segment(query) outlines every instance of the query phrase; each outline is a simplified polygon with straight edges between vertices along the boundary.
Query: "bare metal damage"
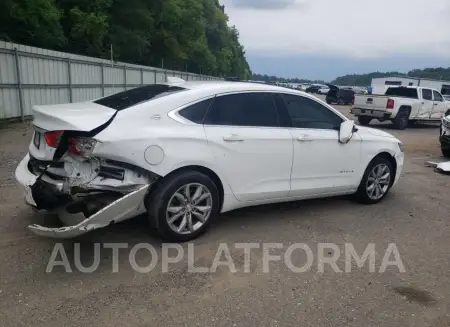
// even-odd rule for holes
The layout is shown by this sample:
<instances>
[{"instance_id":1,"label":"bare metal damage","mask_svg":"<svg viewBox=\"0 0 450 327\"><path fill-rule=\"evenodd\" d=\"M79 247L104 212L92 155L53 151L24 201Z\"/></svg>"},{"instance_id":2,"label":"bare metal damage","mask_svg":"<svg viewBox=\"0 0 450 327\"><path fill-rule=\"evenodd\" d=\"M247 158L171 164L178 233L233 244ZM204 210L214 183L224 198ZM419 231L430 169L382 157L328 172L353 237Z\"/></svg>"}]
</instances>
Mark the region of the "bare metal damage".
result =
<instances>
[{"instance_id":1,"label":"bare metal damage","mask_svg":"<svg viewBox=\"0 0 450 327\"><path fill-rule=\"evenodd\" d=\"M446 174L450 174L450 161L442 162L437 162L430 161L426 162L426 164L427 166L435 168L435 171L438 172Z\"/></svg>"},{"instance_id":2,"label":"bare metal damage","mask_svg":"<svg viewBox=\"0 0 450 327\"><path fill-rule=\"evenodd\" d=\"M61 161L56 164L48 164L34 159L27 155L16 169L16 178L25 187L26 201L36 209L56 213L63 224L63 227L52 228L33 224L28 228L38 235L57 238L71 238L108 225L137 216L145 212L144 199L150 187L160 177L143 169L122 163L96 158L85 159L73 156L64 156Z\"/></svg>"}]
</instances>

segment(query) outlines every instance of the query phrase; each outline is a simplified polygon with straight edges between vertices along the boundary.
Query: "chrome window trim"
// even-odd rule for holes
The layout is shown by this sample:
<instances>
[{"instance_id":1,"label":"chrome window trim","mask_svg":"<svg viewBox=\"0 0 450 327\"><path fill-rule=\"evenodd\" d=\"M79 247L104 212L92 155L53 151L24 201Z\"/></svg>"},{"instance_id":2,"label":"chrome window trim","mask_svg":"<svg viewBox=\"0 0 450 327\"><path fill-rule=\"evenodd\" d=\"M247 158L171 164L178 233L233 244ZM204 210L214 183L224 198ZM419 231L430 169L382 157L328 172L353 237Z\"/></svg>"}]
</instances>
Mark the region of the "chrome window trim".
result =
<instances>
[{"instance_id":1,"label":"chrome window trim","mask_svg":"<svg viewBox=\"0 0 450 327\"><path fill-rule=\"evenodd\" d=\"M241 90L239 91L232 91L219 93L194 100L168 112L168 117L182 124L186 125L199 126L218 127L247 128L260 128L283 129L287 128L294 129L307 129L305 128L286 127L278 126L280 127L268 126L246 126L224 125L197 124L183 117L179 113L180 111L190 106L209 99L213 99L217 97L231 95L235 94L250 93L270 93L284 95L282 94L302 97L313 101L331 111L339 117L344 121L350 120L342 114L337 110L331 106L323 102L319 101L303 94L299 94L296 92L287 92L284 90ZM313 129L316 130L331 130L329 129Z\"/></svg>"}]
</instances>

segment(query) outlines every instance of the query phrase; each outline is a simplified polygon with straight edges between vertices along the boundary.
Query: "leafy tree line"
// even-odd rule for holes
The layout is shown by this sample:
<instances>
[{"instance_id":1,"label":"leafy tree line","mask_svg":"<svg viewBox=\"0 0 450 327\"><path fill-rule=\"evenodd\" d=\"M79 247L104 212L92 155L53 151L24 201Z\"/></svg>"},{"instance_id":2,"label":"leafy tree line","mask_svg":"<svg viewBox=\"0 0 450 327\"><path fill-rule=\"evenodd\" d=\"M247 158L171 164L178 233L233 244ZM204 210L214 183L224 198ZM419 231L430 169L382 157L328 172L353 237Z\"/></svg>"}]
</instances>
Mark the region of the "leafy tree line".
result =
<instances>
[{"instance_id":1,"label":"leafy tree line","mask_svg":"<svg viewBox=\"0 0 450 327\"><path fill-rule=\"evenodd\" d=\"M292 78L281 78L276 76L272 76L257 74L253 74L251 78L253 80L263 81L270 82L277 82L298 83L312 83L323 84L326 83L322 80L314 80L314 81L306 79Z\"/></svg>"},{"instance_id":2,"label":"leafy tree line","mask_svg":"<svg viewBox=\"0 0 450 327\"><path fill-rule=\"evenodd\" d=\"M245 79L252 75L246 59L244 49L239 40L239 34L236 28L228 26L228 18L218 0L0 0L0 39L13 42L50 49L109 59L112 44L114 60L192 72L220 76L238 76Z\"/></svg>"},{"instance_id":3,"label":"leafy tree line","mask_svg":"<svg viewBox=\"0 0 450 327\"><path fill-rule=\"evenodd\" d=\"M365 74L361 74L347 75L336 78L335 80L330 83L340 85L365 86L370 85L373 78L389 77L396 76L400 76L421 78L439 80L445 80L450 81L450 68L444 68L440 67L438 68L434 68L416 69L412 70L407 73L391 72L376 72Z\"/></svg>"}]
</instances>

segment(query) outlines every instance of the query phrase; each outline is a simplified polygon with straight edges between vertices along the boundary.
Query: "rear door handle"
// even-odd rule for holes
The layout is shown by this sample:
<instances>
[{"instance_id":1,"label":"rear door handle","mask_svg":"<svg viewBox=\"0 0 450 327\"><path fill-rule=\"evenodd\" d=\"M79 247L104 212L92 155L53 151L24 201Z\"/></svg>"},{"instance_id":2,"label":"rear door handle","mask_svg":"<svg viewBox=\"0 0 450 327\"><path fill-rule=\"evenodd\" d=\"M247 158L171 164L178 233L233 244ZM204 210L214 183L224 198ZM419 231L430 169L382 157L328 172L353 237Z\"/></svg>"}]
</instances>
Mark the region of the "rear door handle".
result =
<instances>
[{"instance_id":1,"label":"rear door handle","mask_svg":"<svg viewBox=\"0 0 450 327\"><path fill-rule=\"evenodd\" d=\"M225 142L243 142L244 140L243 138L235 134L230 134L232 135L224 136L223 139Z\"/></svg>"},{"instance_id":2,"label":"rear door handle","mask_svg":"<svg viewBox=\"0 0 450 327\"><path fill-rule=\"evenodd\" d=\"M308 135L301 135L297 137L297 141L300 142L312 142L313 140L311 138L310 139Z\"/></svg>"}]
</instances>

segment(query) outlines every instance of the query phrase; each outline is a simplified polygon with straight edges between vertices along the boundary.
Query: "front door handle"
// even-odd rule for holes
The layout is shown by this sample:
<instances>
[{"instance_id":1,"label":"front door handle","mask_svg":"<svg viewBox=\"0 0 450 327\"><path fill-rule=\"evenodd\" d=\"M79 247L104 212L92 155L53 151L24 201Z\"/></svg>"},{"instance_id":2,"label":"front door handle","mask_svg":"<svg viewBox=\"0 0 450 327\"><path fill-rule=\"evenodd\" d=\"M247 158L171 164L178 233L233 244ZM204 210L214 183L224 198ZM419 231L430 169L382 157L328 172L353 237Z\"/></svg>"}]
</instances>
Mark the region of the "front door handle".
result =
<instances>
[{"instance_id":1,"label":"front door handle","mask_svg":"<svg viewBox=\"0 0 450 327\"><path fill-rule=\"evenodd\" d=\"M232 135L224 136L223 139L225 142L243 142L244 140L243 138L235 134L230 134Z\"/></svg>"},{"instance_id":2,"label":"front door handle","mask_svg":"<svg viewBox=\"0 0 450 327\"><path fill-rule=\"evenodd\" d=\"M308 135L301 135L297 137L297 141L300 142L312 142L313 140L311 138L310 139Z\"/></svg>"}]
</instances>

